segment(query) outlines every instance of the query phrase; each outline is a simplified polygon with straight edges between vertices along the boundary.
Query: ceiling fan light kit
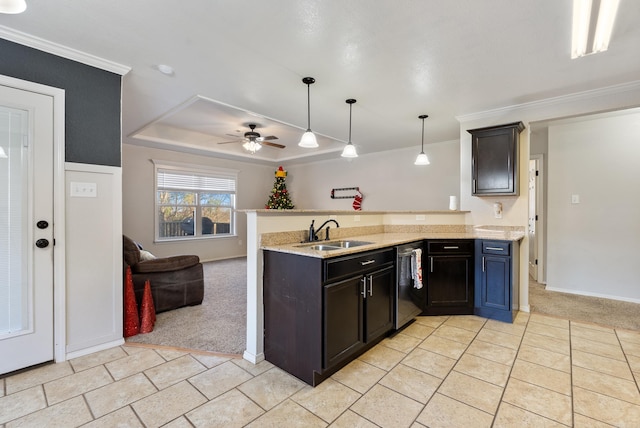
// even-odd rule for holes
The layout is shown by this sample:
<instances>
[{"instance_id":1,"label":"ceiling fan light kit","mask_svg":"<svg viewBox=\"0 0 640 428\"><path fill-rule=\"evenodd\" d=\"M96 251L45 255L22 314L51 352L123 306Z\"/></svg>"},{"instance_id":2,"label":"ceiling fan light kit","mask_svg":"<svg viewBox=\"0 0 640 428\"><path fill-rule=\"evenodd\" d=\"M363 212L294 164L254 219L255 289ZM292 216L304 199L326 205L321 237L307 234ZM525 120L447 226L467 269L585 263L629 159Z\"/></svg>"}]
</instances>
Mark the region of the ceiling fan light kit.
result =
<instances>
[{"instance_id":1,"label":"ceiling fan light kit","mask_svg":"<svg viewBox=\"0 0 640 428\"><path fill-rule=\"evenodd\" d=\"M25 0L0 0L0 13L11 14L17 14L21 13L25 11L27 7Z\"/></svg>"},{"instance_id":2,"label":"ceiling fan light kit","mask_svg":"<svg viewBox=\"0 0 640 428\"><path fill-rule=\"evenodd\" d=\"M417 157L414 163L416 165L429 165L430 163L428 157L424 152L424 119L428 117L428 115L420 115L418 118L422 120L422 138L421 151Z\"/></svg>"},{"instance_id":3,"label":"ceiling fan light kit","mask_svg":"<svg viewBox=\"0 0 640 428\"><path fill-rule=\"evenodd\" d=\"M351 143L352 113L352 105L357 101L354 99L348 99L345 101L349 106L349 135L348 142L343 151L341 156L347 158L354 158L358 156L355 146Z\"/></svg>"},{"instance_id":4,"label":"ceiling fan light kit","mask_svg":"<svg viewBox=\"0 0 640 428\"><path fill-rule=\"evenodd\" d=\"M308 116L308 126L306 131L303 135L298 145L304 148L317 148L318 146L317 140L315 134L311 131L310 124L310 85L316 82L313 77L306 77L302 79L303 83L307 85L308 94L307 98Z\"/></svg>"},{"instance_id":5,"label":"ceiling fan light kit","mask_svg":"<svg viewBox=\"0 0 640 428\"><path fill-rule=\"evenodd\" d=\"M255 132L255 128L259 125L252 123L248 124L250 131L245 132L243 139L236 140L223 142L219 142L218 144L227 144L232 143L243 142L243 148L253 154L257 151L261 149L263 145L282 149L286 146L279 144L271 142L267 140L276 140L279 138L275 136L269 136L263 137L257 132Z\"/></svg>"}]
</instances>

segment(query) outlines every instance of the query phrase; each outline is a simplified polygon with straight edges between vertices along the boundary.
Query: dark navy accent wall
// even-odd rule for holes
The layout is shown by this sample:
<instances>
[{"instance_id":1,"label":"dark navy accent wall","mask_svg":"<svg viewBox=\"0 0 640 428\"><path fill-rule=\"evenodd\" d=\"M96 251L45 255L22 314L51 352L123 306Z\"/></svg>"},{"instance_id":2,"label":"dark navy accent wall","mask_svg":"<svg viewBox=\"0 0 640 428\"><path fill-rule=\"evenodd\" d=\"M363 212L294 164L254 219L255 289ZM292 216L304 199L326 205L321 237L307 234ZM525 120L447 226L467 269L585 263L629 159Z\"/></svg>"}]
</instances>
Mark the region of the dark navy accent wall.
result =
<instances>
[{"instance_id":1,"label":"dark navy accent wall","mask_svg":"<svg viewBox=\"0 0 640 428\"><path fill-rule=\"evenodd\" d=\"M66 146L65 161L71 162L121 167L121 75L106 71L2 39L0 39L0 74L49 86L65 89L65 124Z\"/></svg>"}]
</instances>

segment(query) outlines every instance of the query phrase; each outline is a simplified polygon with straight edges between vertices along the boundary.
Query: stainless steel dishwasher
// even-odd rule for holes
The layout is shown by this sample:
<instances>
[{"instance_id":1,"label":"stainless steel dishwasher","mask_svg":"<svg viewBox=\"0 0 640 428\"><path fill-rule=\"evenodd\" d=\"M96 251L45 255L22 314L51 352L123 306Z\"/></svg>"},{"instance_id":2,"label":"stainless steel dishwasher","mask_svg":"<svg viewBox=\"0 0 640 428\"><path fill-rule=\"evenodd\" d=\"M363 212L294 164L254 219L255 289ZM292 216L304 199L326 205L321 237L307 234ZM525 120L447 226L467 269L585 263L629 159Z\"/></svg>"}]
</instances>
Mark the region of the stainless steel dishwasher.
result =
<instances>
[{"instance_id":1,"label":"stainless steel dishwasher","mask_svg":"<svg viewBox=\"0 0 640 428\"><path fill-rule=\"evenodd\" d=\"M422 248L422 241L396 246L396 277L397 275L394 303L394 328L398 330L414 319L418 315L422 314L426 301L426 290L425 277L423 277L422 286L415 281L412 266L416 257L421 258Z\"/></svg>"}]
</instances>

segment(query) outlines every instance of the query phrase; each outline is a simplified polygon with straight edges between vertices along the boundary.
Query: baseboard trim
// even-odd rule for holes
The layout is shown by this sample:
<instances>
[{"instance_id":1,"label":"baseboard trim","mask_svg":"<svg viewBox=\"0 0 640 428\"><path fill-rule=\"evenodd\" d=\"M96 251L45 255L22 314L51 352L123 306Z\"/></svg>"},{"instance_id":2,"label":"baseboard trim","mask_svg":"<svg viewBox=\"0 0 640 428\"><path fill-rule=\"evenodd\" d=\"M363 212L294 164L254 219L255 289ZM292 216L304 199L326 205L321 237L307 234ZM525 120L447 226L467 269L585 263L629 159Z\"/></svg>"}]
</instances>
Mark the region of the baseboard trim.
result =
<instances>
[{"instance_id":1,"label":"baseboard trim","mask_svg":"<svg viewBox=\"0 0 640 428\"><path fill-rule=\"evenodd\" d=\"M258 364L260 362L265 360L265 358L264 353L260 353L256 355L253 354L245 350L243 354L243 359L244 359L254 364Z\"/></svg>"},{"instance_id":2,"label":"baseboard trim","mask_svg":"<svg viewBox=\"0 0 640 428\"><path fill-rule=\"evenodd\" d=\"M571 290L562 288L550 287L548 285L544 287L546 291L551 291L569 294L578 295L589 297L603 298L605 299L621 301L633 303L640 303L640 299L624 297L604 294L598 293L594 293L578 290Z\"/></svg>"},{"instance_id":3,"label":"baseboard trim","mask_svg":"<svg viewBox=\"0 0 640 428\"><path fill-rule=\"evenodd\" d=\"M70 352L66 354L66 360L72 359L93 353L104 350L123 345L125 343L124 339L119 339L114 341L101 344L76 351ZM60 360L55 362L61 362Z\"/></svg>"}]
</instances>

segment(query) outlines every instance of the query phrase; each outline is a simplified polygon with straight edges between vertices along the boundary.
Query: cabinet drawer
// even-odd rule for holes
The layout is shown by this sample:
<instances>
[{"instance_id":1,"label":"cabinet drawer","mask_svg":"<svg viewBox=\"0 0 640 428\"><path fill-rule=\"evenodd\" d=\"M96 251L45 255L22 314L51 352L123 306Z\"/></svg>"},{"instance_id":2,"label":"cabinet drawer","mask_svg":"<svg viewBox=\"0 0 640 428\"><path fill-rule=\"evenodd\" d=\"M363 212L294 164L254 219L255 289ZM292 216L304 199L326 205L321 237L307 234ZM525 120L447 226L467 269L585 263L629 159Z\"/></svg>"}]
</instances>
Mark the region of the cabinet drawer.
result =
<instances>
[{"instance_id":1,"label":"cabinet drawer","mask_svg":"<svg viewBox=\"0 0 640 428\"><path fill-rule=\"evenodd\" d=\"M501 255L506 256L510 256L510 252L511 246L509 242L501 241L488 241L484 240L482 243L482 253L485 254Z\"/></svg>"},{"instance_id":2,"label":"cabinet drawer","mask_svg":"<svg viewBox=\"0 0 640 428\"><path fill-rule=\"evenodd\" d=\"M428 241L427 246L427 250L428 254L473 254L473 249L474 245L473 241L467 240L455 240L451 241Z\"/></svg>"},{"instance_id":3,"label":"cabinet drawer","mask_svg":"<svg viewBox=\"0 0 640 428\"><path fill-rule=\"evenodd\" d=\"M324 262L324 282L331 281L336 279L367 272L374 270L385 264L393 263L394 259L394 249L385 249L387 250L374 251L329 259Z\"/></svg>"}]
</instances>

